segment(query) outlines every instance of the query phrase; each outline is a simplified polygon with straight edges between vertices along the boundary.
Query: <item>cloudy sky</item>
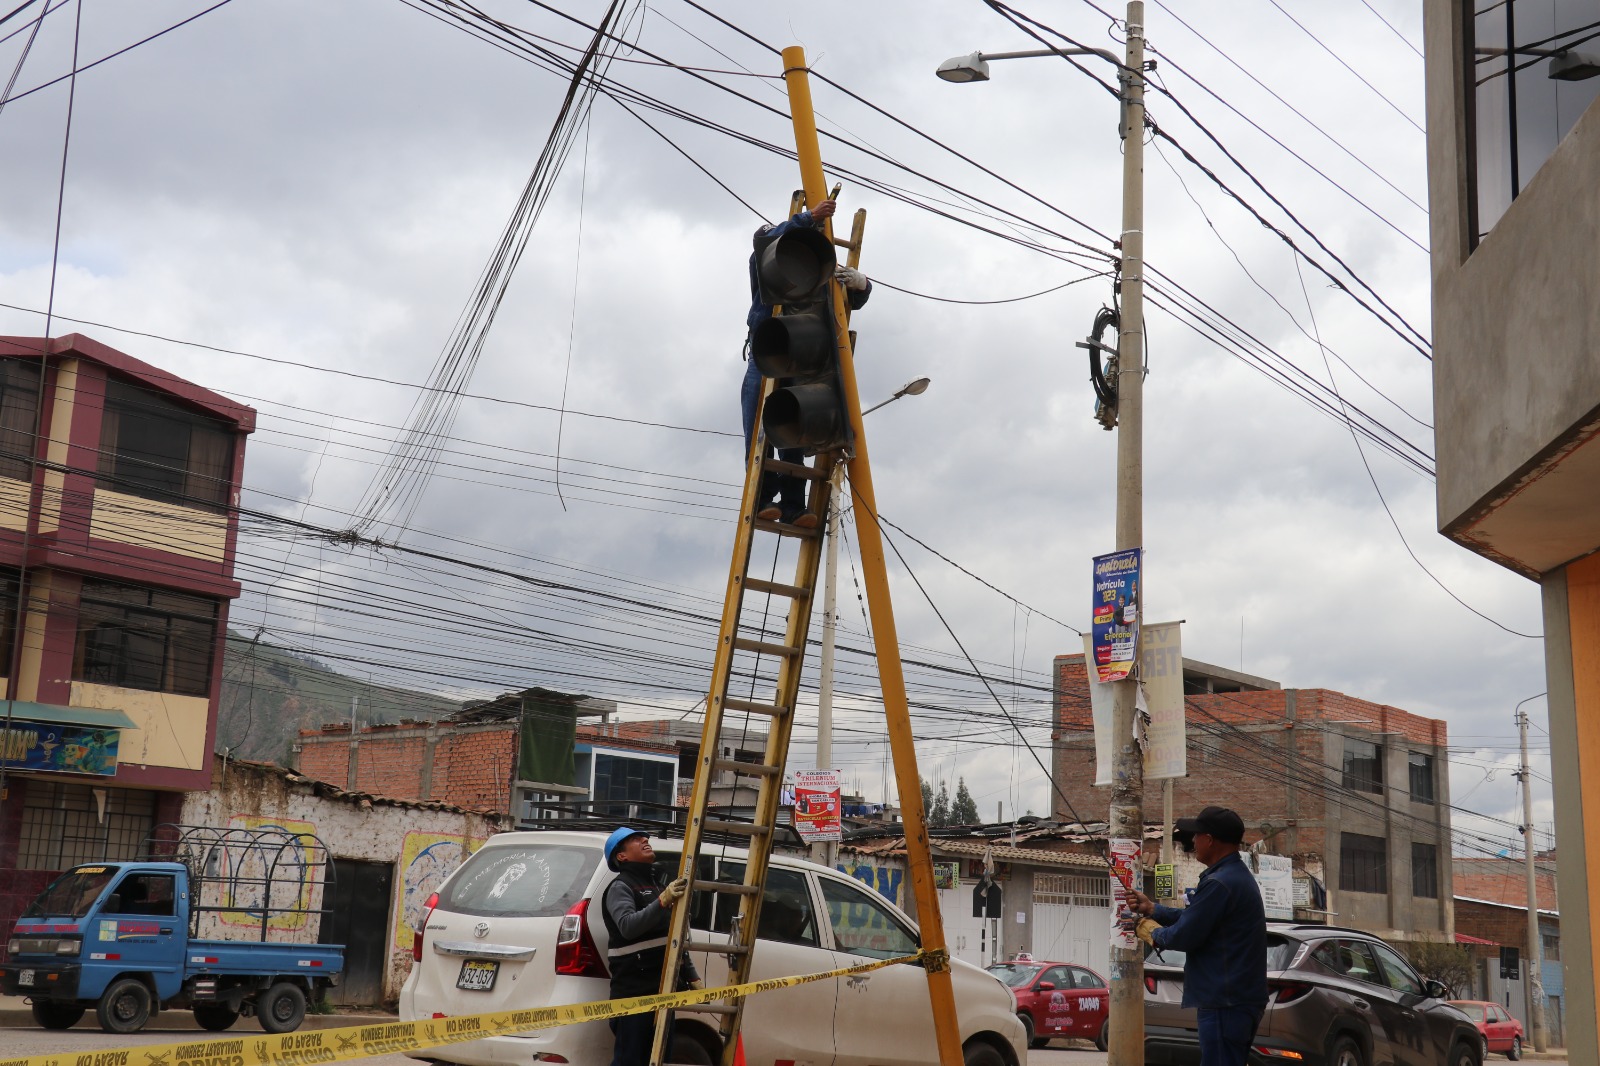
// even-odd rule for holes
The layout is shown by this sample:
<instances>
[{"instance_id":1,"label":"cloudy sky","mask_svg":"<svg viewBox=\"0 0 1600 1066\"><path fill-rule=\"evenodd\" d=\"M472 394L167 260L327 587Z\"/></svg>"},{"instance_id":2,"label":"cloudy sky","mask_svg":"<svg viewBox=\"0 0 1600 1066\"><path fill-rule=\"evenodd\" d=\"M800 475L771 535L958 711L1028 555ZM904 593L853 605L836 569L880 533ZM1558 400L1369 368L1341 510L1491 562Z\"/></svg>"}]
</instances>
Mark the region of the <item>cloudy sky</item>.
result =
<instances>
[{"instance_id":1,"label":"cloudy sky","mask_svg":"<svg viewBox=\"0 0 1600 1066\"><path fill-rule=\"evenodd\" d=\"M209 0L68 1L44 20L0 118L0 332L37 336L54 281L54 336L76 330L259 407L246 473L248 506L333 529L350 527L379 462L430 375L546 141L567 80L432 17L421 0L234 0L78 76L62 186L69 81L73 47L82 67L209 8ZM342 548L253 522L233 624L384 680L470 696L538 683L687 711L702 690L731 539L739 463L737 398L752 212L684 157L687 153L770 220L781 216L798 176L791 160L680 118L642 111L685 155L602 96L568 156L467 386L448 446L414 514L371 531L451 560ZM952 86L932 74L946 56L1039 46L979 0L788 5L706 2L762 43L805 45L813 67L882 111L818 82L826 162L904 191L911 204L846 177L841 209L869 212L863 267L884 285L857 317L861 395L871 403L924 374L932 388L872 415L869 431L882 516L1013 598L1003 597L892 530L912 571L1044 759L1049 659L1081 647L1069 626L1087 626L1091 557L1113 547L1115 437L1095 424L1081 340L1111 289L1098 277L1031 300L996 304L1094 274L1121 222L1116 104L1088 75L1057 59L995 63L991 83ZM1346 427L1164 310L1150 308L1145 449L1146 618L1182 618L1188 656L1302 687L1329 687L1448 721L1456 802L1516 823L1514 704L1544 690L1540 641L1537 589L1436 535L1432 478L1368 444L1370 471L1415 558L1488 621L1458 604L1408 555ZM1409 323L1429 333L1419 5L1205 0L1147 12L1159 79L1273 194ZM1182 292L1324 385L1432 457L1429 362L1293 252L1165 141L1147 148L1146 254L1171 300ZM631 42L609 72L615 82L756 139L790 145L778 56L680 0L627 5ZM925 773L967 780L984 815L1049 808L1045 779L989 695L972 680L918 668L911 677ZM598 18L601 0L484 0L481 10L573 56ZM896 616L913 658L965 670L965 660L928 601L895 563ZM1151 118L1281 229L1293 223L1166 98L1152 97ZM884 778L881 720L847 699L835 761L874 799ZM1087 3L1054 0L1021 9L1082 43L1119 50L1120 31ZM0 26L0 70L9 76L30 36L33 7ZM463 559L581 587L571 598L457 565ZM866 644L850 565L840 579L845 644ZM870 662L846 655L846 693L872 695ZM1536 773L1548 774L1543 700L1532 700ZM1460 815L1460 822L1509 845L1513 828ZM1334 258L1296 229L1295 242L1335 272ZM1549 823L1548 783L1538 779L1536 820Z\"/></svg>"}]
</instances>

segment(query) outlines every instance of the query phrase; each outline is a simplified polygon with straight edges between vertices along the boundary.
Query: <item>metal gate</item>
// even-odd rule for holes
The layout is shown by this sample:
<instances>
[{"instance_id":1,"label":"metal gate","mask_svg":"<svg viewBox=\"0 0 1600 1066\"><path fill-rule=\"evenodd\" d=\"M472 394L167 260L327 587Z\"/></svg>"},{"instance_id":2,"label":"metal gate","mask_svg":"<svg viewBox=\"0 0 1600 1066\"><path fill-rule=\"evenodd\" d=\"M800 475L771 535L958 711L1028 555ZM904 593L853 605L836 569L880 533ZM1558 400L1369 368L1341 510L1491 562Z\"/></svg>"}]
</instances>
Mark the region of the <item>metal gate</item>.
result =
<instances>
[{"instance_id":1,"label":"metal gate","mask_svg":"<svg viewBox=\"0 0 1600 1066\"><path fill-rule=\"evenodd\" d=\"M319 942L345 945L344 969L340 983L329 993L331 1001L344 1005L379 1005L385 1001L384 979L388 968L388 945L393 877L393 864L341 859L332 859L335 877L331 900L324 903L327 910L323 917L319 934Z\"/></svg>"},{"instance_id":2,"label":"metal gate","mask_svg":"<svg viewBox=\"0 0 1600 1066\"><path fill-rule=\"evenodd\" d=\"M1033 906L1034 926L1031 939L1031 952L1036 960L1073 962L1086 965L1105 977L1109 977L1109 944L1112 915L1109 879L1105 874L1050 874L1035 872L1034 877Z\"/></svg>"}]
</instances>

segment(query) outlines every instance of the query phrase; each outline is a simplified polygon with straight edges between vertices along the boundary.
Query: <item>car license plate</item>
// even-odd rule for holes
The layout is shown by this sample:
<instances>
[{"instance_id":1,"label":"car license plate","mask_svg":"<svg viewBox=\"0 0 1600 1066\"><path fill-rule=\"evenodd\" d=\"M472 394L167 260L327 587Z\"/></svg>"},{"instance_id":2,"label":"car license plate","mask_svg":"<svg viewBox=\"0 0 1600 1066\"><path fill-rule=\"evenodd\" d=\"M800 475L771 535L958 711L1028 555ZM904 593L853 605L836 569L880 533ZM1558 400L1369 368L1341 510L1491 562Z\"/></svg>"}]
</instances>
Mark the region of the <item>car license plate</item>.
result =
<instances>
[{"instance_id":1,"label":"car license plate","mask_svg":"<svg viewBox=\"0 0 1600 1066\"><path fill-rule=\"evenodd\" d=\"M459 989L475 991L491 991L496 981L499 963L495 961L483 960L465 960L462 965L456 985Z\"/></svg>"},{"instance_id":2,"label":"car license plate","mask_svg":"<svg viewBox=\"0 0 1600 1066\"><path fill-rule=\"evenodd\" d=\"M22 986L32 986L34 983L35 971L27 969L18 971L18 984Z\"/></svg>"}]
</instances>

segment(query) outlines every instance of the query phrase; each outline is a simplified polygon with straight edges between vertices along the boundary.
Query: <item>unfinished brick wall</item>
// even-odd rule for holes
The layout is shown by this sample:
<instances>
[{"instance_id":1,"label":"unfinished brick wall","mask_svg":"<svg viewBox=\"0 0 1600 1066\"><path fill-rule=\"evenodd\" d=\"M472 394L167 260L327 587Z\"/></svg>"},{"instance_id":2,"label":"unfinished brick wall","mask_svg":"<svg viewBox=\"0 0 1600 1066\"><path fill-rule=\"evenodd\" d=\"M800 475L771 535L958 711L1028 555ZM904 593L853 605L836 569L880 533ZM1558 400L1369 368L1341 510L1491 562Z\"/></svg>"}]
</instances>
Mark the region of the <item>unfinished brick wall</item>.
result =
<instances>
[{"instance_id":1,"label":"unfinished brick wall","mask_svg":"<svg viewBox=\"0 0 1600 1066\"><path fill-rule=\"evenodd\" d=\"M438 725L420 722L373 726L362 730L353 746L347 724L302 732L297 769L306 776L357 791L396 799L436 801L474 810L489 809L508 813L517 753L517 733L514 723L465 726ZM352 786L349 774L352 747L355 751L356 775Z\"/></svg>"}]
</instances>

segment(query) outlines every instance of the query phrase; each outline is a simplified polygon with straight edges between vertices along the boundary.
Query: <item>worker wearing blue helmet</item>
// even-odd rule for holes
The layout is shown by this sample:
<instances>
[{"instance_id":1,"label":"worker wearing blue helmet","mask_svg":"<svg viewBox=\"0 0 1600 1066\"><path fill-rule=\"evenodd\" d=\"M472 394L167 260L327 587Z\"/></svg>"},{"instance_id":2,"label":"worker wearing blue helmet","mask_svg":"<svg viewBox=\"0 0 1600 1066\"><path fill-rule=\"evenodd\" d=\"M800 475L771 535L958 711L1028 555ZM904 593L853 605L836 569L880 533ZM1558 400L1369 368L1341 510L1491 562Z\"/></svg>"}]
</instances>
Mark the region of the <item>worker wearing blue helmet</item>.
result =
<instances>
[{"instance_id":1,"label":"worker wearing blue helmet","mask_svg":"<svg viewBox=\"0 0 1600 1066\"><path fill-rule=\"evenodd\" d=\"M686 897L689 883L684 877L666 883L655 865L655 853L646 832L624 827L609 834L602 851L608 868L618 873L603 894L602 916L609 935L608 960L611 973L610 996L615 999L652 994L660 991L672 908ZM610 1024L616 1039L612 1066L648 1066L654 1034L654 1011L613 1019ZM697 971L685 952L679 972L679 985L691 988L702 987Z\"/></svg>"}]
</instances>

